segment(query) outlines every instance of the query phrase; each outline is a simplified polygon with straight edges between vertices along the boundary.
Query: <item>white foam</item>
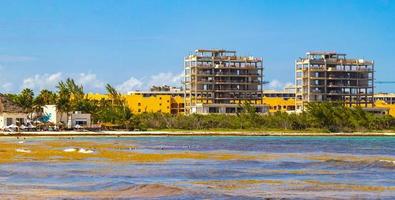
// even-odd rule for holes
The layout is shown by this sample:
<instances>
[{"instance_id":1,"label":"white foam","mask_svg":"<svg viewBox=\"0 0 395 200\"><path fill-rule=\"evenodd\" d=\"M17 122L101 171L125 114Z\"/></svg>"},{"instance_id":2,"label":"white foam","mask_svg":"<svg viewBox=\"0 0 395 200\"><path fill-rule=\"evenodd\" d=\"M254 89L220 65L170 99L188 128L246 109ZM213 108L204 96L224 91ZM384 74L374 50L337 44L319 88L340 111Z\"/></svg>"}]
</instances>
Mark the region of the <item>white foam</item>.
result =
<instances>
[{"instance_id":1,"label":"white foam","mask_svg":"<svg viewBox=\"0 0 395 200\"><path fill-rule=\"evenodd\" d=\"M395 161L393 160L379 160L379 162L384 162L388 163L395 164Z\"/></svg>"},{"instance_id":2,"label":"white foam","mask_svg":"<svg viewBox=\"0 0 395 200\"><path fill-rule=\"evenodd\" d=\"M92 150L81 148L77 151L80 153L89 154L89 153L93 153L95 151Z\"/></svg>"},{"instance_id":3,"label":"white foam","mask_svg":"<svg viewBox=\"0 0 395 200\"><path fill-rule=\"evenodd\" d=\"M78 150L77 148L67 148L69 149L64 149L64 152L74 152Z\"/></svg>"},{"instance_id":4,"label":"white foam","mask_svg":"<svg viewBox=\"0 0 395 200\"><path fill-rule=\"evenodd\" d=\"M86 154L93 153L94 151L89 149L79 148L67 148L69 149L64 149L64 152L76 152Z\"/></svg>"},{"instance_id":5,"label":"white foam","mask_svg":"<svg viewBox=\"0 0 395 200\"><path fill-rule=\"evenodd\" d=\"M31 150L25 149L16 149L16 152L27 153L31 153Z\"/></svg>"}]
</instances>

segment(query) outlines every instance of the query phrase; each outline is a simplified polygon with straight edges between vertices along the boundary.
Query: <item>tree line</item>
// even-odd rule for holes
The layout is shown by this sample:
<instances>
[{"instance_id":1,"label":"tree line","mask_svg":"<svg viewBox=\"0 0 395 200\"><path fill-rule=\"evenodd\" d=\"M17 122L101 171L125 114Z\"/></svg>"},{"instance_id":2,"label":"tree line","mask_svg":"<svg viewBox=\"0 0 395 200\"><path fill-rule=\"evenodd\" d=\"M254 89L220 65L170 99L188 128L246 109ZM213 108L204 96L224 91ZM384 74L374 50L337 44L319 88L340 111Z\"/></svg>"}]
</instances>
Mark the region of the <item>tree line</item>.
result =
<instances>
[{"instance_id":1,"label":"tree line","mask_svg":"<svg viewBox=\"0 0 395 200\"><path fill-rule=\"evenodd\" d=\"M307 105L307 110L299 114L291 113L279 112L263 115L256 113L252 106L248 103L241 105L243 111L234 115L221 115L217 114L201 115L197 114L185 115L174 115L167 113L144 113L136 115L133 114L122 95L112 86L107 83L106 88L108 98L98 100L89 98L85 93L82 85L78 85L73 79L68 79L57 84L55 92L43 89L36 97L31 89L24 89L18 94L6 94L12 101L23 108L28 112L33 112L40 113L43 105L56 105L59 112L65 113L69 113L73 111L80 111L91 114L93 123L107 124L107 128L113 128L131 130L168 129L191 130L208 130L213 129L226 130L273 130L284 131L288 130L299 131L315 130L333 132L345 132L395 129L395 120L392 116L386 115L377 115L364 111L361 107L352 108L346 107L340 103L333 102L311 103Z\"/></svg>"},{"instance_id":2,"label":"tree line","mask_svg":"<svg viewBox=\"0 0 395 200\"><path fill-rule=\"evenodd\" d=\"M253 130L262 131L266 130L281 131L313 131L336 132L343 132L366 131L395 129L395 119L389 115L376 115L365 111L361 108L352 108L346 107L339 103L322 102L324 103L310 103L307 107L307 111L297 114L293 113L289 114L285 112L278 112L264 115L255 113L252 109L247 109L243 112L235 115L220 115L216 114L206 115L200 115L196 114L188 115L175 115L159 113L144 113L135 117L136 126L143 129L171 129L194 130L206 130L210 129L229 130ZM248 107L251 105L245 104L244 107Z\"/></svg>"}]
</instances>

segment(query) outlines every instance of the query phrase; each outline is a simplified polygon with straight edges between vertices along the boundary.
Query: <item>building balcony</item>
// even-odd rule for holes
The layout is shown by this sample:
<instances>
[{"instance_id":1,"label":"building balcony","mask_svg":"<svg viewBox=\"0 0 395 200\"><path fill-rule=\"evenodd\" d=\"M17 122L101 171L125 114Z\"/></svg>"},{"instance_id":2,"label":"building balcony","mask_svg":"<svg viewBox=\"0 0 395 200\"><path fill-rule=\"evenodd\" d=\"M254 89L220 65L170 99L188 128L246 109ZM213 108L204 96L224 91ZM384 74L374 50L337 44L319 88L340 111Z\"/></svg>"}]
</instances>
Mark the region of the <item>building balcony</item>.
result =
<instances>
[{"instance_id":1,"label":"building balcony","mask_svg":"<svg viewBox=\"0 0 395 200\"><path fill-rule=\"evenodd\" d=\"M226 77L252 77L250 76L255 77L259 77L263 75L257 73L249 74L244 74L228 73L193 73L189 76L195 76L193 75L200 76L205 76Z\"/></svg>"},{"instance_id":2,"label":"building balcony","mask_svg":"<svg viewBox=\"0 0 395 200\"><path fill-rule=\"evenodd\" d=\"M211 85L215 84L213 85L258 85L262 84L262 81L197 81L197 85L202 85L204 84ZM192 82L188 82L188 83L192 83L192 85L196 85L193 83L195 83L193 80Z\"/></svg>"},{"instance_id":3,"label":"building balcony","mask_svg":"<svg viewBox=\"0 0 395 200\"><path fill-rule=\"evenodd\" d=\"M260 70L264 68L261 66L245 65L246 66L229 65L221 65L203 64L197 64L199 65L192 66L188 66L189 68L206 69L224 69L224 70L228 69L245 70Z\"/></svg>"}]
</instances>

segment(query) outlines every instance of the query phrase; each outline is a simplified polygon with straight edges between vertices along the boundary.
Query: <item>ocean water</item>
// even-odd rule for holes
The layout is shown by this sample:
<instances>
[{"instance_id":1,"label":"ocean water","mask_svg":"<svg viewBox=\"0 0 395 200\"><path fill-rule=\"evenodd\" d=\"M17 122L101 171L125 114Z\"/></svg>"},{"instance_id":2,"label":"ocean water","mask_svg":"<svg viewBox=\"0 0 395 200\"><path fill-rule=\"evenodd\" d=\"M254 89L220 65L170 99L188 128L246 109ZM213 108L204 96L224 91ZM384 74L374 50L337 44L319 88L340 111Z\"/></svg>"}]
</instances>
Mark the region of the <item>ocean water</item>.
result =
<instances>
[{"instance_id":1,"label":"ocean water","mask_svg":"<svg viewBox=\"0 0 395 200\"><path fill-rule=\"evenodd\" d=\"M308 199L330 198L335 199L395 199L395 137L244 137L216 136L199 137L183 136L181 137L122 137L28 138L24 140L13 138L0 138L0 197L12 199L24 198L35 199L106 199L110 198L131 199L261 199L269 198ZM94 153L64 152L69 148L81 148L92 150ZM24 148L25 152L17 151Z\"/></svg>"}]
</instances>

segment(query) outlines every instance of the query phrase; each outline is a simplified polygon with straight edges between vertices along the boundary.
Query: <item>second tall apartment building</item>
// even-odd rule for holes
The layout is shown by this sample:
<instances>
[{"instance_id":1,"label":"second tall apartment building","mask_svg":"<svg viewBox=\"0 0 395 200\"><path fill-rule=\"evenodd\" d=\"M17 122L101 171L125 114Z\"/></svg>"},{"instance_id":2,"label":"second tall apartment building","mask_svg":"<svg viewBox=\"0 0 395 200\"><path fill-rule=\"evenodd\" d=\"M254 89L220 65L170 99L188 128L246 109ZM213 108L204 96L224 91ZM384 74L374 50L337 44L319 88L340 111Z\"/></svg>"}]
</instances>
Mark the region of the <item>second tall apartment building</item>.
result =
<instances>
[{"instance_id":1,"label":"second tall apartment building","mask_svg":"<svg viewBox=\"0 0 395 200\"><path fill-rule=\"evenodd\" d=\"M296 110L304 110L307 103L312 102L321 102L325 101L334 102L339 102L351 107L358 106L367 108L369 107L373 107L374 102L373 98L374 90L374 62L362 59L350 59L346 58L346 54L341 54L334 52L308 52L305 57L297 60L295 65L296 95Z\"/></svg>"}]
</instances>

